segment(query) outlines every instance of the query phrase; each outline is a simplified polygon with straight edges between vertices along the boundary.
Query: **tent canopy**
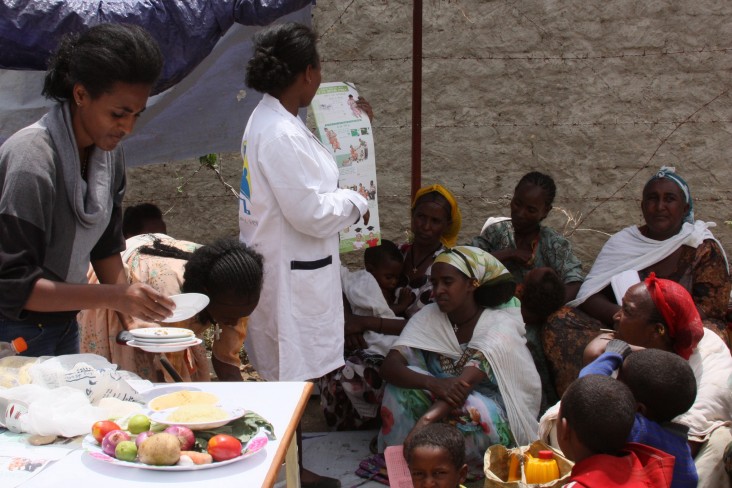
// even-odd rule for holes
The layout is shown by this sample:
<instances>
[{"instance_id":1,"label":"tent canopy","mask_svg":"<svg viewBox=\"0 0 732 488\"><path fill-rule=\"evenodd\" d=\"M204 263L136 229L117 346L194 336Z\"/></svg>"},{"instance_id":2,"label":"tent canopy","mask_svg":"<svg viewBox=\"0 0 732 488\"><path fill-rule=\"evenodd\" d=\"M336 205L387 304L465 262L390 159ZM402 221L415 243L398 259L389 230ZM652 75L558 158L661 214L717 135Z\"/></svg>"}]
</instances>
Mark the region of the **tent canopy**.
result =
<instances>
[{"instance_id":1,"label":"tent canopy","mask_svg":"<svg viewBox=\"0 0 732 488\"><path fill-rule=\"evenodd\" d=\"M310 24L310 0L149 0L145 1L37 0L0 0L0 144L16 131L40 118L53 102L42 98L41 91L47 59L64 33L81 31L93 25L106 22L123 22L139 25L147 29L159 42L165 61L161 78L134 132L124 143L129 166L190 158L213 152L236 151L247 119L261 96L247 90L244 84L244 68L251 54L251 36L265 24L289 20Z\"/></svg>"}]
</instances>

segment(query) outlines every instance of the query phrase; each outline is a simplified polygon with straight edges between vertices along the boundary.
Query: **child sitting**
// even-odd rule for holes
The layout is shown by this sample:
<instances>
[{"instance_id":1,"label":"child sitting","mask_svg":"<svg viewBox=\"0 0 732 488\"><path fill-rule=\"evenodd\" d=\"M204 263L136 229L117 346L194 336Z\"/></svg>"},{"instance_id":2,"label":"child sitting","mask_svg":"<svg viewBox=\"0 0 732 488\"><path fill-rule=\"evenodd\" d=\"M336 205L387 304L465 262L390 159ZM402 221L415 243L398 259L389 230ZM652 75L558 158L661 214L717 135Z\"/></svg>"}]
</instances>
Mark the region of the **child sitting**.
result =
<instances>
[{"instance_id":1,"label":"child sitting","mask_svg":"<svg viewBox=\"0 0 732 488\"><path fill-rule=\"evenodd\" d=\"M605 352L581 371L580 377L590 374L611 375L615 370L619 370L618 379L627 385L633 394L638 405L632 430L626 441L646 444L673 455L675 459L672 488L696 487L698 483L697 472L687 439L688 427L671 422L673 418L686 412L693 404L696 398L697 386L693 371L688 362L676 354L656 349L646 349L632 353L629 345L621 340L615 339L609 342Z\"/></svg>"},{"instance_id":2,"label":"child sitting","mask_svg":"<svg viewBox=\"0 0 732 488\"><path fill-rule=\"evenodd\" d=\"M356 315L395 319L399 313L406 309L409 303L403 304L411 299L411 294L408 290L400 295L400 300L395 304L396 289L402 277L403 258L397 247L393 242L382 239L382 245L368 248L364 253L365 269L351 272L345 267L341 267L341 278L343 295L352 313ZM381 334L367 329L363 335L365 341L368 347L365 351L385 356L398 336Z\"/></svg>"},{"instance_id":3,"label":"child sitting","mask_svg":"<svg viewBox=\"0 0 732 488\"><path fill-rule=\"evenodd\" d=\"M372 275L378 284L387 303L396 316L402 316L412 301L412 296L407 289L402 288L397 301L397 288L404 282L403 265L403 257L397 246L392 241L381 239L381 245L367 248L364 253L364 262L366 271Z\"/></svg>"},{"instance_id":4,"label":"child sitting","mask_svg":"<svg viewBox=\"0 0 732 488\"><path fill-rule=\"evenodd\" d=\"M554 379L551 373L545 354L541 334L542 326L550 315L558 310L565 304L565 285L554 269L547 267L533 268L526 274L520 295L522 317L526 325L526 337L527 345L542 382L542 398L540 410L540 414L559 401L554 384Z\"/></svg>"},{"instance_id":5,"label":"child sitting","mask_svg":"<svg viewBox=\"0 0 732 488\"><path fill-rule=\"evenodd\" d=\"M626 443L635 419L636 403L632 393L626 385L610 377L590 374L574 381L563 395L559 411L557 431L559 445L565 456L575 462L567 488L611 488L615 487L642 488L669 488L672 481L674 457L657 449L637 443Z\"/></svg>"},{"instance_id":6,"label":"child sitting","mask_svg":"<svg viewBox=\"0 0 732 488\"><path fill-rule=\"evenodd\" d=\"M465 441L463 436L454 426L444 423L433 423L426 426L415 433L405 446L404 455L410 471L414 488L432 487L443 488L462 488L468 474L468 466L465 462Z\"/></svg>"}]
</instances>

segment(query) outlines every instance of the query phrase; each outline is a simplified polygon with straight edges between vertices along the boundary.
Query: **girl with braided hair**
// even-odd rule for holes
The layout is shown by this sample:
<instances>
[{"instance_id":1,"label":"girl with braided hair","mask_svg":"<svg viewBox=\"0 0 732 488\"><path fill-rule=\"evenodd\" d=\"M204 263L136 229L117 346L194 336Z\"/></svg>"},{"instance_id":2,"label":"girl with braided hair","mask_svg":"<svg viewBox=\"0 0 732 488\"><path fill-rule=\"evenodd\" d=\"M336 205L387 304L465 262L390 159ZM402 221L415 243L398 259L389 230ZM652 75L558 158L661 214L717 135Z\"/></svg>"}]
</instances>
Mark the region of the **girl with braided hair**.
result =
<instances>
[{"instance_id":1,"label":"girl with braided hair","mask_svg":"<svg viewBox=\"0 0 732 488\"><path fill-rule=\"evenodd\" d=\"M203 293L211 299L209 305L194 317L171 325L192 329L199 337L211 326L215 327L211 360L218 379L228 381L241 381L239 354L246 336L248 317L259 301L263 275L263 260L261 255L236 239L220 239L209 245L201 246L195 243L174 239L164 234L144 234L127 239L127 250L121 255L131 283L145 283L165 296L183 293ZM135 372L142 377L157 382L171 380L160 364L158 356L116 343L115 339L119 331L158 325L110 310L82 310L78 319L82 327L81 350L103 356L123 369ZM186 381L208 381L210 376L205 348L199 345L177 353L166 353L166 357ZM89 282L97 282L96 277L92 275Z\"/></svg>"},{"instance_id":2,"label":"girl with braided hair","mask_svg":"<svg viewBox=\"0 0 732 488\"><path fill-rule=\"evenodd\" d=\"M522 284L530 271L536 268L549 267L557 273L565 285L565 302L574 299L583 281L581 263L572 250L571 244L566 238L542 223L552 209L552 205L556 194L556 185L551 176L537 171L533 171L524 175L516 185L510 205L511 217L491 217L487 219L479 235L472 239L472 245L489 252L502 262L513 275L519 287L517 296L521 297Z\"/></svg>"}]
</instances>

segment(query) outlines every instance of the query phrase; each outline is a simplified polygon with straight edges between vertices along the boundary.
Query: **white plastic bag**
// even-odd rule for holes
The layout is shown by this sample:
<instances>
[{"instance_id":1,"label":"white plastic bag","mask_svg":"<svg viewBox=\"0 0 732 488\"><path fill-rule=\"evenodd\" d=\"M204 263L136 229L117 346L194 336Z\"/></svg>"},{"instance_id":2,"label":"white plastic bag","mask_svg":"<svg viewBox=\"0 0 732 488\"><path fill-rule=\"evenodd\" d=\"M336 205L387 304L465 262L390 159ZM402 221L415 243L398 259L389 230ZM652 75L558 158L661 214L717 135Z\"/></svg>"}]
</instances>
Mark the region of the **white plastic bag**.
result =
<instances>
[{"instance_id":1,"label":"white plastic bag","mask_svg":"<svg viewBox=\"0 0 732 488\"><path fill-rule=\"evenodd\" d=\"M30 367L30 374L33 384L52 389L64 386L81 390L89 399L92 404L97 405L101 399L111 397L126 401L133 401L144 403L143 399L128 382L128 380L140 380L139 376L131 372L122 370L118 371L117 366L107 361L104 357L92 354L77 354L49 358Z\"/></svg>"},{"instance_id":2,"label":"white plastic bag","mask_svg":"<svg viewBox=\"0 0 732 488\"><path fill-rule=\"evenodd\" d=\"M92 424L98 420L106 418L107 413L105 409L91 405L85 393L74 388L64 387L49 389L39 385L29 384L0 391L0 403L9 403L18 402L28 408L14 422L18 427L12 430L33 434L72 437L88 433Z\"/></svg>"}]
</instances>

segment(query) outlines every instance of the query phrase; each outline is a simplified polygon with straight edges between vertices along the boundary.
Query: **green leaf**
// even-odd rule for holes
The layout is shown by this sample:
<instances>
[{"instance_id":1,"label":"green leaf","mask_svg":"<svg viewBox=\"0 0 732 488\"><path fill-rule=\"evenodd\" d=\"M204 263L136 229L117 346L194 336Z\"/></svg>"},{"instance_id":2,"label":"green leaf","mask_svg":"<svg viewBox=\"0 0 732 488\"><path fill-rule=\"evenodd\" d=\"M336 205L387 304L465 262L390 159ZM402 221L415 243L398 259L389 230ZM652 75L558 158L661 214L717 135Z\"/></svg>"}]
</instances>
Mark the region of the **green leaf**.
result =
<instances>
[{"instance_id":1,"label":"green leaf","mask_svg":"<svg viewBox=\"0 0 732 488\"><path fill-rule=\"evenodd\" d=\"M244 444L257 434L260 430L264 430L270 440L275 440L276 438L272 424L257 413L249 411L244 416L232 421L221 427L209 430L194 431L197 446L206 446L210 438L218 434L227 434L237 438Z\"/></svg>"}]
</instances>

